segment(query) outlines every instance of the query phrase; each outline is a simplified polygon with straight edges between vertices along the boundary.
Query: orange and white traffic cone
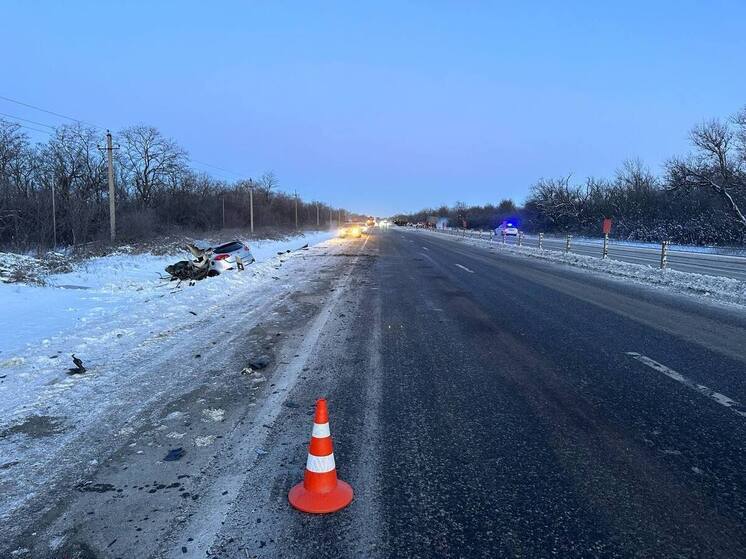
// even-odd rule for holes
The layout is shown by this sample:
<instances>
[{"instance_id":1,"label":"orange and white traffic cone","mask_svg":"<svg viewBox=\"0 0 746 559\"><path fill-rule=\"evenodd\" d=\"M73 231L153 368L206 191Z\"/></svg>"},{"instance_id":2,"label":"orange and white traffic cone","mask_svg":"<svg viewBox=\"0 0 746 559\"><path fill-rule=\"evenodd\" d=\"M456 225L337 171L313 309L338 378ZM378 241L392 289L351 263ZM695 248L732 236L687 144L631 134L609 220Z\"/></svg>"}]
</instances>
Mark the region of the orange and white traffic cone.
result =
<instances>
[{"instance_id":1,"label":"orange and white traffic cone","mask_svg":"<svg viewBox=\"0 0 746 559\"><path fill-rule=\"evenodd\" d=\"M319 399L316 403L315 418L303 482L296 485L290 490L288 498L292 506L304 512L315 513L329 513L337 511L348 505L353 497L353 490L351 486L343 481L337 479L333 450L333 446L329 428L327 404L325 399Z\"/></svg>"}]
</instances>

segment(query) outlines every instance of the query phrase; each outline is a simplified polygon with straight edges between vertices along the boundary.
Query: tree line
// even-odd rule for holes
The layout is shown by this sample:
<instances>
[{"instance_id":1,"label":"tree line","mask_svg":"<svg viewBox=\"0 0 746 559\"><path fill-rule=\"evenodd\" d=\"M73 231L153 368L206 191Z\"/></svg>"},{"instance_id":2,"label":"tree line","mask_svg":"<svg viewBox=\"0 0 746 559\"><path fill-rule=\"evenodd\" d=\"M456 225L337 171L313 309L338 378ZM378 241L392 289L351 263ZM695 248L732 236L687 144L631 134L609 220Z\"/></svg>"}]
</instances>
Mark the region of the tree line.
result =
<instances>
[{"instance_id":1,"label":"tree line","mask_svg":"<svg viewBox=\"0 0 746 559\"><path fill-rule=\"evenodd\" d=\"M254 221L256 228L295 228L296 203L300 228L316 226L318 213L320 224L326 227L332 214L336 220L340 211L320 202L301 200L280 190L279 181L273 172L264 173L261 177L230 181L220 180L191 168L187 151L152 126L139 125L126 128L115 135L117 145L114 153L115 185L117 209L117 237L126 240L137 240L177 231L206 231L229 227L248 227L250 222L250 198L253 197ZM109 208L106 152L99 148L105 141L100 131L83 123L55 127L47 142L33 143L20 124L0 118L0 246L22 249L60 245L74 245L109 238Z\"/></svg>"},{"instance_id":2,"label":"tree line","mask_svg":"<svg viewBox=\"0 0 746 559\"><path fill-rule=\"evenodd\" d=\"M421 222L432 216L448 217L453 226L492 230L505 220L514 220L520 223L521 228L529 232L568 233L596 236L601 235L601 223L604 218L613 218L612 236L622 239L646 241L669 240L678 243L701 245L710 244L735 245L746 243L746 109L725 120L715 119L696 126L690 132L691 152L683 156L673 157L666 162L660 175L656 175L639 160L625 161L611 178L590 177L579 181L570 176L539 179L531 188L523 206L518 208L511 200L504 200L496 205L467 206L462 203L398 216L403 221Z\"/></svg>"}]
</instances>

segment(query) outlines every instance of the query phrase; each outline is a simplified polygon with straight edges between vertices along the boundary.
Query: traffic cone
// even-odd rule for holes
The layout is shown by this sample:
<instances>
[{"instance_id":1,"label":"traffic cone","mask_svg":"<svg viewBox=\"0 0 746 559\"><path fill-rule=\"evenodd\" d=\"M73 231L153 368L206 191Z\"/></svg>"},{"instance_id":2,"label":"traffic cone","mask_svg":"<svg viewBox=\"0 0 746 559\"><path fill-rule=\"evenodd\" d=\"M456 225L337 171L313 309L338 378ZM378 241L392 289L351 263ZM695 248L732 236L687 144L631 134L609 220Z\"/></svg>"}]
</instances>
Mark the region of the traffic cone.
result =
<instances>
[{"instance_id":1,"label":"traffic cone","mask_svg":"<svg viewBox=\"0 0 746 559\"><path fill-rule=\"evenodd\" d=\"M292 506L304 512L315 513L329 513L337 511L348 505L353 497L353 490L349 484L337 479L332 442L329 429L327 404L325 399L319 399L316 403L315 418L303 482L296 485L290 490L288 498Z\"/></svg>"}]
</instances>

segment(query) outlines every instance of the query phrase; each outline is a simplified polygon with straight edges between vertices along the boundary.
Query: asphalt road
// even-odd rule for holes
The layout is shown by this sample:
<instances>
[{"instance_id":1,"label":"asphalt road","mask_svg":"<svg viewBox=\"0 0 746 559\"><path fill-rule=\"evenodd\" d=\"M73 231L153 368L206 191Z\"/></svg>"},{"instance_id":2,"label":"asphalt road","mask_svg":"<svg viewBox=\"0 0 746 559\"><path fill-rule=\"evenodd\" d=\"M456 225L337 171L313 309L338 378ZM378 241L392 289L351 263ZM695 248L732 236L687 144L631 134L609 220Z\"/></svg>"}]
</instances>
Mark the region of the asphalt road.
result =
<instances>
[{"instance_id":1,"label":"asphalt road","mask_svg":"<svg viewBox=\"0 0 746 559\"><path fill-rule=\"evenodd\" d=\"M347 510L327 517L306 516L288 508L284 497L303 469L310 408L287 414L274 441L278 452L254 473L249 486L270 480L273 489L257 494L247 490L245 502L263 502L248 514L232 515L220 537L263 557L743 557L746 553L746 447L746 417L742 408L729 406L644 364L627 352L647 357L731 399L746 403L746 321L742 315L699 305L695 301L610 281L560 266L503 256L445 238L393 230L371 237L366 250L374 257L357 274L356 301L346 322L336 325L323 349L312 357L314 377L291 396L306 407L318 393L328 395L340 476L355 486L357 499Z\"/></svg>"},{"instance_id":2,"label":"asphalt road","mask_svg":"<svg viewBox=\"0 0 746 559\"><path fill-rule=\"evenodd\" d=\"M668 268L685 272L727 277L746 281L746 257L742 256L678 250L671 247L668 252ZM647 265L656 268L660 266L660 246L634 246L616 243L612 239L609 244L609 258L635 264ZM571 252L578 254L600 258L602 254L602 240L594 241L583 239L571 239ZM543 247L550 250L565 251L566 242L565 238L545 237L543 241ZM526 235L523 241L526 246L533 247L538 247L538 236ZM515 238L508 238L507 243L516 244Z\"/></svg>"},{"instance_id":3,"label":"asphalt road","mask_svg":"<svg viewBox=\"0 0 746 559\"><path fill-rule=\"evenodd\" d=\"M134 457L131 444L123 445L92 480L112 493L87 493L44 518L31 519L23 537L38 549L55 537L65 542L50 557L447 557L745 557L746 549L746 407L746 319L741 311L703 305L695 299L631 285L567 267L469 246L450 238L394 229L343 243L323 270L324 278L283 301L296 312L303 311L303 324L289 325L287 309L277 308L261 326L261 345L283 331L259 393L247 390L251 380L239 374L188 395L195 402L217 398L226 414L209 455L164 463ZM328 397L338 475L353 486L356 498L347 509L332 515L315 516L297 512L287 504L287 491L302 479L315 397ZM174 402L163 408L134 446L163 455L155 428L186 405ZM170 500L162 468L189 488L188 497ZM138 468L151 468L136 488L122 477L136 458ZM150 502L146 486L160 489Z\"/></svg>"}]
</instances>

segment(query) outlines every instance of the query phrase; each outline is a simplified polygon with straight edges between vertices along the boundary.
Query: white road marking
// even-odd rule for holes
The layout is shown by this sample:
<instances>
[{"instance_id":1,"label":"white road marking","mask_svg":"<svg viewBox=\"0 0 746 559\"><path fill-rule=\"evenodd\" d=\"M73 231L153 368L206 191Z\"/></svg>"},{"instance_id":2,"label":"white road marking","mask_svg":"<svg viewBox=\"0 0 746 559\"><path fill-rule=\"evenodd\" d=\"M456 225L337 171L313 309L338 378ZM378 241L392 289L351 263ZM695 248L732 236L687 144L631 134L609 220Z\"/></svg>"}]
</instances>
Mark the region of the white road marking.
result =
<instances>
[{"instance_id":1,"label":"white road marking","mask_svg":"<svg viewBox=\"0 0 746 559\"><path fill-rule=\"evenodd\" d=\"M454 264L458 267L470 273L475 273L474 271L460 264Z\"/></svg>"},{"instance_id":2,"label":"white road marking","mask_svg":"<svg viewBox=\"0 0 746 559\"><path fill-rule=\"evenodd\" d=\"M678 382L682 383L689 388L698 392L712 399L718 403L730 409L740 416L746 417L746 407L734 400L703 385L697 383L664 365L648 357L635 352L627 352L625 353L638 361Z\"/></svg>"}]
</instances>

